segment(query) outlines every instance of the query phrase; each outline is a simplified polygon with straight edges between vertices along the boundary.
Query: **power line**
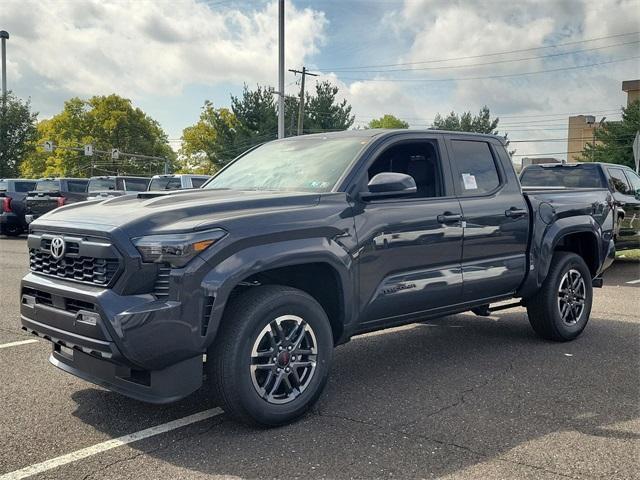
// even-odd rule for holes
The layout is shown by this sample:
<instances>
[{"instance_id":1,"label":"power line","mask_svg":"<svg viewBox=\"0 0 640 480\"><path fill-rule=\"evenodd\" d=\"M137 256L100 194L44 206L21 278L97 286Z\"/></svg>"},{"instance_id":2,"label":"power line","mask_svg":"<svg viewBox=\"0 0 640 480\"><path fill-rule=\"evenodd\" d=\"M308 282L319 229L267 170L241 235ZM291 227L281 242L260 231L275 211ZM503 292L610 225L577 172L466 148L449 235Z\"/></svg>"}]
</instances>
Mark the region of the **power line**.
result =
<instances>
[{"instance_id":1,"label":"power line","mask_svg":"<svg viewBox=\"0 0 640 480\"><path fill-rule=\"evenodd\" d=\"M359 81L366 82L441 82L462 81L490 79L509 78L557 72L561 71L574 70L622 62L639 59L640 56L633 56L624 58L589 64L566 67L536 71L508 74L485 76L468 77L446 78L417 78L413 79L403 78L400 79L396 78L385 79L375 78L363 78L341 77L341 80ZM331 75L323 74L322 76L326 77Z\"/></svg>"},{"instance_id":2,"label":"power line","mask_svg":"<svg viewBox=\"0 0 640 480\"><path fill-rule=\"evenodd\" d=\"M437 63L449 61L471 59L510 54L553 48L590 42L639 34L640 31L623 33L607 36L599 37L577 41L560 43L544 46L513 50L458 57L453 57L442 59L433 59L421 61L384 64L369 65L354 67L318 68L324 70L340 71L345 68L356 69L377 68L392 67L408 65L415 65L433 63Z\"/></svg>"},{"instance_id":3,"label":"power line","mask_svg":"<svg viewBox=\"0 0 640 480\"><path fill-rule=\"evenodd\" d=\"M406 68L378 70L351 69L331 70L333 72L346 72L369 73L382 73L414 71L446 70L455 69L462 69L483 66L517 62L548 58L569 55L612 48L640 43L640 40L604 46L572 51L555 53L546 55L534 56L516 59L505 59L488 62L462 65L449 65L432 67Z\"/></svg>"}]
</instances>

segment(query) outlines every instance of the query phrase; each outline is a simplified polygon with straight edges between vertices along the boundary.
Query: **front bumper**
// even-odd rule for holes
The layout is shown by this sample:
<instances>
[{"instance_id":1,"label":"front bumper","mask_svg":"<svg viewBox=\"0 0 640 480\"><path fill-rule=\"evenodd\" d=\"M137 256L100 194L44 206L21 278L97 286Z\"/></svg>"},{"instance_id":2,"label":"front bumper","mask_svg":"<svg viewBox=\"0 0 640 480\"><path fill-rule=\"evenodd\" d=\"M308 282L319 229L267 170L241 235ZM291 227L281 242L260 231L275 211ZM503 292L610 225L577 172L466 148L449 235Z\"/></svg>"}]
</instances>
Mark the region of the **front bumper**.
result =
<instances>
[{"instance_id":1,"label":"front bumper","mask_svg":"<svg viewBox=\"0 0 640 480\"><path fill-rule=\"evenodd\" d=\"M150 294L136 295L118 295L113 290L56 279L30 273L21 282L21 321L23 329L53 342L53 350L50 360L52 364L79 377L136 399L154 403L168 403L187 396L202 385L202 346L198 343L198 339L183 317L187 313L180 302L158 300Z\"/></svg>"}]
</instances>

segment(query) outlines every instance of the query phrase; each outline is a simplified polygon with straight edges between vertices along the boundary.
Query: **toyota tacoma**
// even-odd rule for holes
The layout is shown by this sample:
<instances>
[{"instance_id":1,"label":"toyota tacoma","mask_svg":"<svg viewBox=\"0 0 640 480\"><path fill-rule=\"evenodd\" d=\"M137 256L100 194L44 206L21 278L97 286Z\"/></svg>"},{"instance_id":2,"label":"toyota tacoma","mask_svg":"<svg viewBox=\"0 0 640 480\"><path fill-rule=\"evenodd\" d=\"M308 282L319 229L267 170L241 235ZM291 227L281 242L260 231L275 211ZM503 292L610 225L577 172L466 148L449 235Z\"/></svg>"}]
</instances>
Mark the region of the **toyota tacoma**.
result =
<instances>
[{"instance_id":1,"label":"toyota tacoma","mask_svg":"<svg viewBox=\"0 0 640 480\"><path fill-rule=\"evenodd\" d=\"M334 348L358 334L465 311L488 316L495 310L524 305L534 331L545 340L568 341L580 336L590 317L593 287L602 286L602 274L614 258L612 194L605 188L522 189L502 137L439 131L364 130L286 138L253 148L223 168L202 189L173 192L151 192L65 206L44 215L31 224L28 242L30 270L20 284L22 328L52 342L51 363L71 374L144 402L165 403L184 398L205 384L230 416L250 424L268 426L286 424L303 414L319 397L328 378Z\"/></svg>"}]
</instances>

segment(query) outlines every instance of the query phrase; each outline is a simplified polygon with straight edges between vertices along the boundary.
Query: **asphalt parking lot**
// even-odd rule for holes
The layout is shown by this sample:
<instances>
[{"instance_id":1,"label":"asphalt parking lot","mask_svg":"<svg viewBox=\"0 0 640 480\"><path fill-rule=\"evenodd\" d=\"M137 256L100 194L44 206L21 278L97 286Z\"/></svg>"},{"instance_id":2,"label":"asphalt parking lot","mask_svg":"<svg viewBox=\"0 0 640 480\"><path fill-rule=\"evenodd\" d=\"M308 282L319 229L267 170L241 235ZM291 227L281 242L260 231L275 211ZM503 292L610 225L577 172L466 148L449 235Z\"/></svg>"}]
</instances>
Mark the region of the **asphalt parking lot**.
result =
<instances>
[{"instance_id":1,"label":"asphalt parking lot","mask_svg":"<svg viewBox=\"0 0 640 480\"><path fill-rule=\"evenodd\" d=\"M232 422L201 392L170 406L147 405L94 386L61 372L47 362L50 345L20 331L18 308L19 279L27 270L25 239L0 239L0 479L37 478L93 479L108 478L411 478L621 478L640 478L640 281L640 263L616 263L605 276L605 288L597 290L590 324L578 341L562 344L541 341L533 335L523 309L501 312L487 319L465 314L355 338L337 349L330 384L312 412L294 425L272 430L252 430ZM122 444L107 441L161 425L167 432L150 431L146 439L130 435ZM188 417L204 411L201 417Z\"/></svg>"}]
</instances>

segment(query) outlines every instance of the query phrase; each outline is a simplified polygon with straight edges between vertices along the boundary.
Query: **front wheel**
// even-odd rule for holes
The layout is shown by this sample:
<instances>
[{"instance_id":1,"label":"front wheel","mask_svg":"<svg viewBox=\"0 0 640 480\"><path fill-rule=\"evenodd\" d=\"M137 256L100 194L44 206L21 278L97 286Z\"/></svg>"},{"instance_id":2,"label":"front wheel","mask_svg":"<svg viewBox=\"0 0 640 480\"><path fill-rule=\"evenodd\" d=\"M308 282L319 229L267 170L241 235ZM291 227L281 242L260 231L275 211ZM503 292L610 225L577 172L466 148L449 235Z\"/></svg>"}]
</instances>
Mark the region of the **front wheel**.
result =
<instances>
[{"instance_id":1,"label":"front wheel","mask_svg":"<svg viewBox=\"0 0 640 480\"><path fill-rule=\"evenodd\" d=\"M23 229L20 225L11 223L7 223L9 224L4 225L1 232L3 235L8 236L14 237L18 236L23 233Z\"/></svg>"},{"instance_id":2,"label":"front wheel","mask_svg":"<svg viewBox=\"0 0 640 480\"><path fill-rule=\"evenodd\" d=\"M559 251L553 255L549 272L540 290L531 298L527 302L527 310L530 323L535 332L544 339L559 341L568 341L577 338L585 328L589 319L593 296L591 274L584 260L575 253Z\"/></svg>"},{"instance_id":3,"label":"front wheel","mask_svg":"<svg viewBox=\"0 0 640 480\"><path fill-rule=\"evenodd\" d=\"M268 285L252 288L236 298L228 307L219 333L208 354L211 361L207 360L208 377L213 380L215 390L225 412L244 423L263 426L277 426L291 422L306 412L319 397L326 383L332 358L333 344L332 330L325 312L315 299L301 290L282 286Z\"/></svg>"}]
</instances>

